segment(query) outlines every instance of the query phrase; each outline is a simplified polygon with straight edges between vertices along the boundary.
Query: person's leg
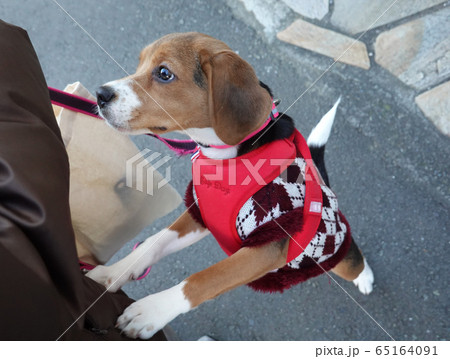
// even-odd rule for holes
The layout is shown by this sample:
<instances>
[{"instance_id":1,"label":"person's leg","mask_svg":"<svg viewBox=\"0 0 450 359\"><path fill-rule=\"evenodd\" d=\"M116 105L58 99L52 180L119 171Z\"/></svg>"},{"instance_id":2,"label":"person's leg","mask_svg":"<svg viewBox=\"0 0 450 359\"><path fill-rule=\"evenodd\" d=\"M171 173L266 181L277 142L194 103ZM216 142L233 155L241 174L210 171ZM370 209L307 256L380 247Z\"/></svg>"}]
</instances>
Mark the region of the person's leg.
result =
<instances>
[{"instance_id":1,"label":"person's leg","mask_svg":"<svg viewBox=\"0 0 450 359\"><path fill-rule=\"evenodd\" d=\"M125 339L114 327L117 316L133 301L122 293L114 295L107 293L79 321L74 321L105 291L103 287L82 275L78 265L69 206L69 168L67 156L51 106L47 86L34 50L25 31L19 28L0 21L0 117L0 284L2 288L0 299L0 340L37 339L55 340L71 327L61 339ZM157 339L165 339L161 333Z\"/></svg>"}]
</instances>

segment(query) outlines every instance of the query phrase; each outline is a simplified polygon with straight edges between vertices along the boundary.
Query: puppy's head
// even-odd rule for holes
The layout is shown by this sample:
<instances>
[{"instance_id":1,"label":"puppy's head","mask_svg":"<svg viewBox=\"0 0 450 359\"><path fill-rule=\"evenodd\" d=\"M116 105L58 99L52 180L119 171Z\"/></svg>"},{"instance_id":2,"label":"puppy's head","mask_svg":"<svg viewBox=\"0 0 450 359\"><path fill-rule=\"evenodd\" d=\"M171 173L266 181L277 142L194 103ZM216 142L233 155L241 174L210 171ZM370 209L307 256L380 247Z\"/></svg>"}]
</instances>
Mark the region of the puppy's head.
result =
<instances>
[{"instance_id":1,"label":"puppy's head","mask_svg":"<svg viewBox=\"0 0 450 359\"><path fill-rule=\"evenodd\" d=\"M125 78L107 83L97 90L97 99L100 115L106 119L110 125L121 131L133 134L148 133L158 133L196 129L211 128L220 140L227 144L234 145L260 126L269 115L271 108L271 99L269 93L261 86L252 67L235 53L224 43L209 36L197 33L184 33L167 35L146 47L140 54L140 61L135 74Z\"/></svg>"}]
</instances>

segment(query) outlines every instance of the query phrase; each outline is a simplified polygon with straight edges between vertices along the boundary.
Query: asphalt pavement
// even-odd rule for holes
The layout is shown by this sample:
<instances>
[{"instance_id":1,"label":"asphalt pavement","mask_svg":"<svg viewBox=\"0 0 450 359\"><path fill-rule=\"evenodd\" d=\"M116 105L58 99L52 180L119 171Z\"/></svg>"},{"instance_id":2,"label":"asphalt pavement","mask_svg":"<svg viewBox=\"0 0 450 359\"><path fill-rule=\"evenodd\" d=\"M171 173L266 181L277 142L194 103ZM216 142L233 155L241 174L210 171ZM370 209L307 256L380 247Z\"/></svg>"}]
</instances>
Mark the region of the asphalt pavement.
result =
<instances>
[{"instance_id":1,"label":"asphalt pavement","mask_svg":"<svg viewBox=\"0 0 450 359\"><path fill-rule=\"evenodd\" d=\"M414 103L415 92L373 62L369 71L337 63L328 70L332 60L267 37L253 22L243 8L232 8L226 1L118 1L59 0L62 10L54 0L0 0L0 18L25 28L33 42L49 86L63 89L67 83L81 81L92 93L101 84L134 72L140 50L149 43L170 32L199 31L223 40L253 66L261 80L269 85L282 101L278 108L293 117L299 130L306 135L338 98L342 98L326 153L326 160L332 187L339 197L340 207L349 221L356 240L364 252L375 274L375 290L368 296L362 295L355 286L336 277L337 284L324 275L297 286L281 294L262 294L242 287L204 304L197 309L174 320L171 325L180 340L194 340L205 334L221 340L391 340L449 340L449 316L450 172L450 139L440 133L423 115ZM193 246L162 260L145 280L124 287L129 295L137 299L175 285L189 275L223 259L224 254L211 236ZM190 175L190 159L172 157L172 185L183 194ZM170 224L184 209L182 205L174 213L154 223L139 236L140 241ZM138 146L173 155L159 143L143 135L134 138ZM131 244L124 247L112 260L117 260L130 251Z\"/></svg>"}]
</instances>

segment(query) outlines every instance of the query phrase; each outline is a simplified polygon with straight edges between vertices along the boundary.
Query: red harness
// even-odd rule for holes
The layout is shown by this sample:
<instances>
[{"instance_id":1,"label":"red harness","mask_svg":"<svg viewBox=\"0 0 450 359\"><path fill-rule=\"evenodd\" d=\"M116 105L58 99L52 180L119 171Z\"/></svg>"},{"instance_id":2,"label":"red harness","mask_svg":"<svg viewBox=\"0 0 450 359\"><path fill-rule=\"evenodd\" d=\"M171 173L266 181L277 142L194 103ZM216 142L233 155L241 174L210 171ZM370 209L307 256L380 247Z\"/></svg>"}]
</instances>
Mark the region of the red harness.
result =
<instances>
[{"instance_id":1,"label":"red harness","mask_svg":"<svg viewBox=\"0 0 450 359\"><path fill-rule=\"evenodd\" d=\"M322 181L312 160L310 152L305 140L298 130L294 130L293 134L287 139L274 141L244 155L232 159L220 160L211 159L203 155L201 151L194 159L192 169L193 183L203 221L227 255L231 255L241 248L242 241L238 234L236 227L236 218L244 203L259 190L279 176L298 156L298 152L306 160L305 193L303 228L295 233L285 233L290 240L287 258L287 264L300 255L312 239L316 233L322 217L322 193L320 185Z\"/></svg>"}]
</instances>

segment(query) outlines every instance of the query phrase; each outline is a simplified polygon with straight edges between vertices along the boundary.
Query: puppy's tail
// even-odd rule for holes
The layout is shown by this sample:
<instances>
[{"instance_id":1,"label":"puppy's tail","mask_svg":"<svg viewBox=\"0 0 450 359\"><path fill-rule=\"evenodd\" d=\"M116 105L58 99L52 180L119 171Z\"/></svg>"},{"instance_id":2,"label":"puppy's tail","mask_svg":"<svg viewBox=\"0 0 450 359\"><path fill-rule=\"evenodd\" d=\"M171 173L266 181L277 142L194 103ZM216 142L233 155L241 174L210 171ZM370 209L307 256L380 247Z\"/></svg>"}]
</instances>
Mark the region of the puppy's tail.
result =
<instances>
[{"instance_id":1,"label":"puppy's tail","mask_svg":"<svg viewBox=\"0 0 450 359\"><path fill-rule=\"evenodd\" d=\"M307 142L310 149L312 158L318 169L327 186L330 186L328 176L325 165L324 156L325 146L327 142L330 135L336 112L338 106L341 100L341 96L336 102L332 108L325 114L319 122L313 129L308 137Z\"/></svg>"}]
</instances>

